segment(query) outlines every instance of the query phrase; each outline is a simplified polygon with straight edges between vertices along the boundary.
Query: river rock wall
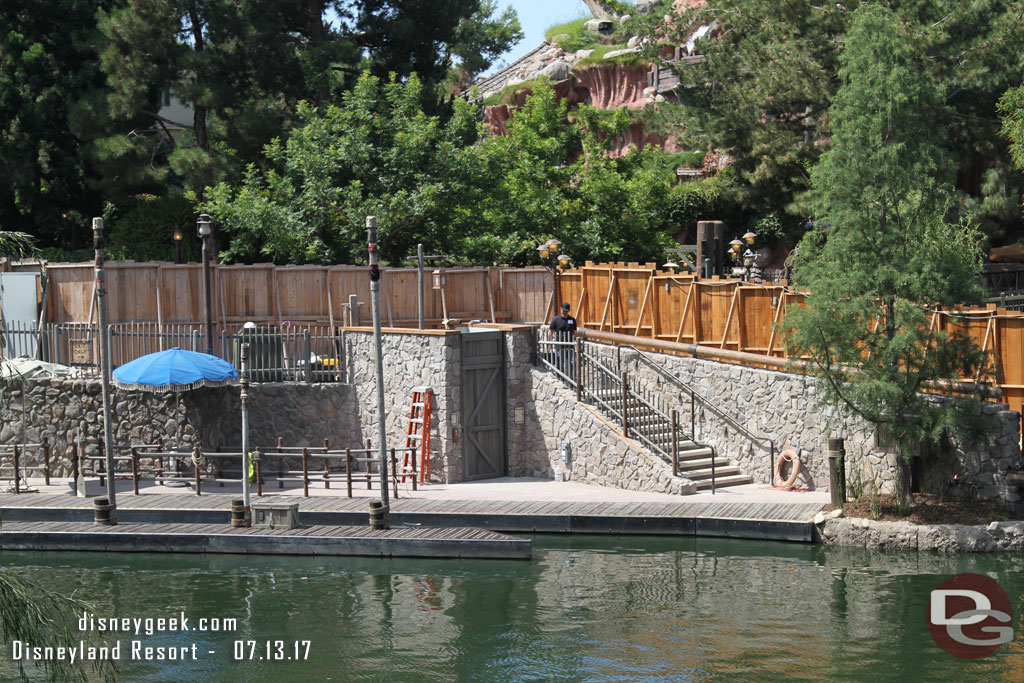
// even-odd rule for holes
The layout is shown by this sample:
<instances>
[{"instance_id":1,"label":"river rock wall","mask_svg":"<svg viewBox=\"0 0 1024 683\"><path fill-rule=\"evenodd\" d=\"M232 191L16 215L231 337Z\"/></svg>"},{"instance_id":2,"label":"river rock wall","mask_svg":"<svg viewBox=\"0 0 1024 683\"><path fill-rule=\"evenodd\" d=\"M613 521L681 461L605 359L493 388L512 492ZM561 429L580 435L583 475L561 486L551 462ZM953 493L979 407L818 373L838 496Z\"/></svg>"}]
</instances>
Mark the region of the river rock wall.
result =
<instances>
[{"instance_id":1,"label":"river rock wall","mask_svg":"<svg viewBox=\"0 0 1024 683\"><path fill-rule=\"evenodd\" d=\"M908 522L879 521L860 518L832 517L817 521L818 535L823 544L830 546L864 548L870 550L926 550L946 553L963 552L973 553L996 552L1024 552L1024 521L1002 522L992 522L987 525L919 525Z\"/></svg>"},{"instance_id":2,"label":"river rock wall","mask_svg":"<svg viewBox=\"0 0 1024 683\"><path fill-rule=\"evenodd\" d=\"M781 449L797 448L803 467L796 485L812 489L829 489L827 441L830 436L845 438L848 489L853 493L870 492L873 487L882 493L892 493L897 480L897 457L878 444L873 425L837 409L821 400L814 378L796 374L663 353L649 353L664 369L676 376L755 436L774 440L777 458ZM998 500L1014 505L1022 500L1016 488L1007 486L1004 473L1021 462L1019 415L1001 403L984 403L983 418L988 421L992 432L985 442L969 446L952 440L920 458L920 491L946 494L959 488L984 500ZM696 441L709 444L761 484L769 484L774 480L771 453L737 434L737 430L698 404L695 414ZM641 362L637 351L588 342L588 347L617 372L625 371L643 389L678 407L685 431L689 431L689 400L686 393ZM958 475L960 483L953 486L953 477Z\"/></svg>"},{"instance_id":3,"label":"river rock wall","mask_svg":"<svg viewBox=\"0 0 1024 683\"><path fill-rule=\"evenodd\" d=\"M683 477L673 477L670 465L659 458L650 456L589 407L577 402L574 391L566 386L553 372L540 369L534 363L534 333L530 330L506 335L506 351L509 359L506 385L507 429L509 453L509 474L513 476L554 478L556 470L561 472L564 479L626 489L679 494L696 493L696 483ZM562 443L569 445L569 455L564 461Z\"/></svg>"}]
</instances>

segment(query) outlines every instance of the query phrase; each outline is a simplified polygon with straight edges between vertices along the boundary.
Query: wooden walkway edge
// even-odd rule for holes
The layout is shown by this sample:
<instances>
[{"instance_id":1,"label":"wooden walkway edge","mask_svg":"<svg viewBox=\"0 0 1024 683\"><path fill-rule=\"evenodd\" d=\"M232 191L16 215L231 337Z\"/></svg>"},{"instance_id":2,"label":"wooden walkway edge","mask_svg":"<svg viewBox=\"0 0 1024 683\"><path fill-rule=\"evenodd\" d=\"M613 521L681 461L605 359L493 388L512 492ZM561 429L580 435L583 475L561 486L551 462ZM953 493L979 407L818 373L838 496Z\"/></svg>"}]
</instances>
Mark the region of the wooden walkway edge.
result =
<instances>
[{"instance_id":1,"label":"wooden walkway edge","mask_svg":"<svg viewBox=\"0 0 1024 683\"><path fill-rule=\"evenodd\" d=\"M472 527L510 533L561 533L648 534L725 537L808 542L814 541L812 518L823 506L813 503L673 502L667 503L459 500L408 498L391 502L391 520L394 527ZM186 494L152 494L118 497L118 519L125 523L178 524L228 524L231 500L237 496L218 494L198 496ZM0 494L0 510L6 531L8 522L92 522L92 501L67 495L41 494ZM275 496L289 502L298 502L302 523L323 526L366 526L368 498Z\"/></svg>"},{"instance_id":2,"label":"wooden walkway edge","mask_svg":"<svg viewBox=\"0 0 1024 683\"><path fill-rule=\"evenodd\" d=\"M233 528L226 524L163 524L123 523L113 526L98 526L83 522L16 522L4 524L0 534L0 549L7 550L258 554L488 559L531 559L533 545L530 540L473 528L395 528L383 531L372 530L367 526L307 526L294 529L273 529Z\"/></svg>"}]
</instances>

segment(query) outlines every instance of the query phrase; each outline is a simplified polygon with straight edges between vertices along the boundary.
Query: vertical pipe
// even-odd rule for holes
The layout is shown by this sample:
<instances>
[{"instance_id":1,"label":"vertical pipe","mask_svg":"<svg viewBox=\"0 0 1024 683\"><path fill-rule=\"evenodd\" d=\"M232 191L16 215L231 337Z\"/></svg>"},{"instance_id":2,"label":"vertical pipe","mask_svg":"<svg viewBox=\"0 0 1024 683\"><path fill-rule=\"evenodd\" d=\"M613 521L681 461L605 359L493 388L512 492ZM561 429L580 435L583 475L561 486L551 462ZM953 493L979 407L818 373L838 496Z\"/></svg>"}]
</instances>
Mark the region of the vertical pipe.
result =
<instances>
[{"instance_id":1,"label":"vertical pipe","mask_svg":"<svg viewBox=\"0 0 1024 683\"><path fill-rule=\"evenodd\" d=\"M18 444L14 444L13 449L13 459L14 481L14 490L15 494L20 494L20 477L19 466L20 454Z\"/></svg>"},{"instance_id":2,"label":"vertical pipe","mask_svg":"<svg viewBox=\"0 0 1024 683\"><path fill-rule=\"evenodd\" d=\"M201 485L199 461L200 453L200 448L198 444L194 446L192 458L194 469L194 473L196 488L196 495L201 496Z\"/></svg>"},{"instance_id":3,"label":"vertical pipe","mask_svg":"<svg viewBox=\"0 0 1024 683\"><path fill-rule=\"evenodd\" d=\"M133 485L133 494L137 496L139 495L139 480L138 457L137 449L133 446L130 451L131 455L131 461Z\"/></svg>"},{"instance_id":4,"label":"vertical pipe","mask_svg":"<svg viewBox=\"0 0 1024 683\"><path fill-rule=\"evenodd\" d=\"M261 466L262 466L259 448L257 448L255 452L254 461L254 475L256 480L257 490L257 496L262 498L262 479Z\"/></svg>"},{"instance_id":5,"label":"vertical pipe","mask_svg":"<svg viewBox=\"0 0 1024 683\"><path fill-rule=\"evenodd\" d=\"M44 464L44 473L45 485L50 486L50 446L48 441L48 437L44 436L42 440L42 449Z\"/></svg>"},{"instance_id":6,"label":"vertical pipe","mask_svg":"<svg viewBox=\"0 0 1024 683\"><path fill-rule=\"evenodd\" d=\"M387 508L389 504L387 481L388 464L387 459L385 420L385 406L381 323L380 274L378 260L377 233L377 222L375 216L367 216L366 223L368 234L369 268L375 346L378 420L378 451L380 466L381 501L385 509L384 516L384 523L387 527Z\"/></svg>"},{"instance_id":7,"label":"vertical pipe","mask_svg":"<svg viewBox=\"0 0 1024 683\"><path fill-rule=\"evenodd\" d=\"M303 338L305 350L306 370L307 368L306 379L307 383L313 383L313 366L310 331L307 329L303 331Z\"/></svg>"},{"instance_id":8,"label":"vertical pipe","mask_svg":"<svg viewBox=\"0 0 1024 683\"><path fill-rule=\"evenodd\" d=\"M575 370L576 392L576 397L578 402L582 402L583 379L582 366L582 344L581 339L577 337L575 340Z\"/></svg>"},{"instance_id":9,"label":"vertical pipe","mask_svg":"<svg viewBox=\"0 0 1024 683\"><path fill-rule=\"evenodd\" d=\"M392 447L390 450L390 463L392 472L397 472L397 466L395 449ZM398 476L392 477L394 499L398 500Z\"/></svg>"},{"instance_id":10,"label":"vertical pipe","mask_svg":"<svg viewBox=\"0 0 1024 683\"><path fill-rule=\"evenodd\" d=\"M249 441L248 396L249 385L248 366L249 343L241 343L240 348L240 394L242 430L241 438L242 442L242 480L243 504L248 512L250 506L249 470L250 466Z\"/></svg>"},{"instance_id":11,"label":"vertical pipe","mask_svg":"<svg viewBox=\"0 0 1024 683\"><path fill-rule=\"evenodd\" d=\"M418 329L425 329L425 311L424 288L424 250L422 244L417 244L417 257L418 309Z\"/></svg>"},{"instance_id":12,"label":"vertical pipe","mask_svg":"<svg viewBox=\"0 0 1024 683\"><path fill-rule=\"evenodd\" d=\"M303 493L304 497L309 497L308 458L308 448L303 446L301 456L302 465Z\"/></svg>"},{"instance_id":13,"label":"vertical pipe","mask_svg":"<svg viewBox=\"0 0 1024 683\"><path fill-rule=\"evenodd\" d=\"M678 417L676 409L672 409L671 414L672 465L673 471L673 476L678 476Z\"/></svg>"},{"instance_id":14,"label":"vertical pipe","mask_svg":"<svg viewBox=\"0 0 1024 683\"><path fill-rule=\"evenodd\" d=\"M106 480L106 490L111 510L112 521L116 523L116 499L114 471L110 384L110 356L107 341L107 306L104 259L105 253L102 218L93 218L93 228L95 259L95 282L98 304L99 348L101 356L101 374L102 402L104 422L104 452L106 468L110 474Z\"/></svg>"},{"instance_id":15,"label":"vertical pipe","mask_svg":"<svg viewBox=\"0 0 1024 683\"><path fill-rule=\"evenodd\" d=\"M213 354L214 343L212 321L212 290L210 266L210 237L208 225L205 234L201 234L202 242L203 283L204 301L205 350L206 354ZM205 217L208 224L209 216L201 214L200 221Z\"/></svg>"},{"instance_id":16,"label":"vertical pipe","mask_svg":"<svg viewBox=\"0 0 1024 683\"><path fill-rule=\"evenodd\" d=\"M627 376L625 372L621 372L621 407L622 421L624 436L629 437L629 421L627 412L628 406L628 397Z\"/></svg>"},{"instance_id":17,"label":"vertical pipe","mask_svg":"<svg viewBox=\"0 0 1024 683\"><path fill-rule=\"evenodd\" d=\"M328 439L323 439L324 447L323 446L324 454L323 462L324 468L323 482L325 489L330 489L329 474L329 457L328 459L329 450Z\"/></svg>"},{"instance_id":18,"label":"vertical pipe","mask_svg":"<svg viewBox=\"0 0 1024 683\"><path fill-rule=\"evenodd\" d=\"M352 463L351 452L349 448L345 448L346 479L347 489L347 497L351 499L353 495L352 490Z\"/></svg>"}]
</instances>

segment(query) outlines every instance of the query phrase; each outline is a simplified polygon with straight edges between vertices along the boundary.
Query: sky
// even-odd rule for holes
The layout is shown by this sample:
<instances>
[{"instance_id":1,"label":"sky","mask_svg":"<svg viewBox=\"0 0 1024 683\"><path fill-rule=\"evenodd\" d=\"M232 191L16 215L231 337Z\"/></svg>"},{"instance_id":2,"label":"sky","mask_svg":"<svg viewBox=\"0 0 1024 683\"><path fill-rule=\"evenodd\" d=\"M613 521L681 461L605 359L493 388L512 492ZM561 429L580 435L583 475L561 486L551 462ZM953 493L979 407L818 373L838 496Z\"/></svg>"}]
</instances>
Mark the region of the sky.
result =
<instances>
[{"instance_id":1,"label":"sky","mask_svg":"<svg viewBox=\"0 0 1024 683\"><path fill-rule=\"evenodd\" d=\"M590 16L589 10L583 0L506 0L499 2L500 11L509 5L517 11L525 38L498 60L510 64L535 48L544 40L545 31L548 27L584 16Z\"/></svg>"}]
</instances>

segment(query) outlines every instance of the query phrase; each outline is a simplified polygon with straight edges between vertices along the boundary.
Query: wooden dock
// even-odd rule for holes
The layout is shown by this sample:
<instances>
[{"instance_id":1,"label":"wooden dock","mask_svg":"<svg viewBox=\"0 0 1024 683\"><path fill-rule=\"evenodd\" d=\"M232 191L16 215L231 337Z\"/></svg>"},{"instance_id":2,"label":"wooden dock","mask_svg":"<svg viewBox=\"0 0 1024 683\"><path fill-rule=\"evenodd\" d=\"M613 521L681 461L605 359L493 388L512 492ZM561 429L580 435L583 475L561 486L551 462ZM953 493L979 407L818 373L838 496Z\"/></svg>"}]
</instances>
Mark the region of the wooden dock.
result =
<instances>
[{"instance_id":1,"label":"wooden dock","mask_svg":"<svg viewBox=\"0 0 1024 683\"><path fill-rule=\"evenodd\" d=\"M725 537L813 542L813 517L823 507L818 503L680 502L578 502L459 500L407 498L391 501L391 522L394 527L472 527L512 533L538 533L656 534ZM228 524L232 495L150 494L136 496L118 495L118 521L143 523ZM57 494L0 494L0 508L5 530L8 522L52 521L57 522L92 522L92 500ZM306 524L326 526L366 526L368 498L277 496L262 497L299 503L300 520Z\"/></svg>"},{"instance_id":2,"label":"wooden dock","mask_svg":"<svg viewBox=\"0 0 1024 683\"><path fill-rule=\"evenodd\" d=\"M233 528L226 524L171 524L121 523L114 526L96 526L89 522L5 522L0 533L0 550L15 550L263 554L495 559L531 559L532 541L481 529L406 527L372 531L368 526L309 526L293 529L269 529Z\"/></svg>"}]
</instances>

